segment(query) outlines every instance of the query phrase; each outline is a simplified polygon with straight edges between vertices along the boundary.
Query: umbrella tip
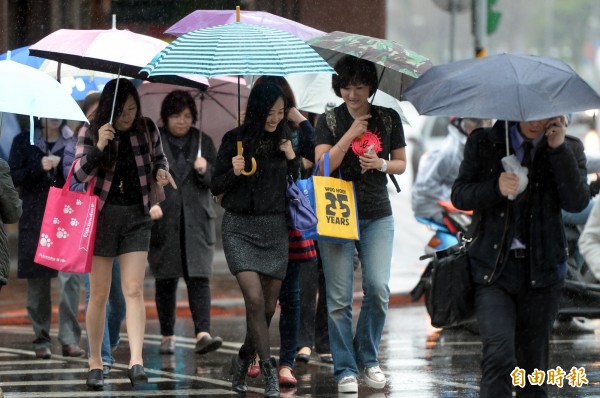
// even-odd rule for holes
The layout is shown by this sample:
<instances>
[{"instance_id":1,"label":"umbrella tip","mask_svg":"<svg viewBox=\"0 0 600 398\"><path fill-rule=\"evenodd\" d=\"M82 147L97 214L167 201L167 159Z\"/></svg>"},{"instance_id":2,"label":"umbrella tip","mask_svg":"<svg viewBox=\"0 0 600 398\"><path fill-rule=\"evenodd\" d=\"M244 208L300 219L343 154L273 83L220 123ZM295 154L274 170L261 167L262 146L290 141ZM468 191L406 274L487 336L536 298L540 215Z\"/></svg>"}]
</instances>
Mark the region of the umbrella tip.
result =
<instances>
[{"instance_id":1,"label":"umbrella tip","mask_svg":"<svg viewBox=\"0 0 600 398\"><path fill-rule=\"evenodd\" d=\"M240 22L240 6L236 6L236 22Z\"/></svg>"},{"instance_id":2,"label":"umbrella tip","mask_svg":"<svg viewBox=\"0 0 600 398\"><path fill-rule=\"evenodd\" d=\"M6 60L11 60L11 52L12 51L8 50L6 56Z\"/></svg>"},{"instance_id":3,"label":"umbrella tip","mask_svg":"<svg viewBox=\"0 0 600 398\"><path fill-rule=\"evenodd\" d=\"M112 29L116 29L116 14L112 14Z\"/></svg>"}]
</instances>

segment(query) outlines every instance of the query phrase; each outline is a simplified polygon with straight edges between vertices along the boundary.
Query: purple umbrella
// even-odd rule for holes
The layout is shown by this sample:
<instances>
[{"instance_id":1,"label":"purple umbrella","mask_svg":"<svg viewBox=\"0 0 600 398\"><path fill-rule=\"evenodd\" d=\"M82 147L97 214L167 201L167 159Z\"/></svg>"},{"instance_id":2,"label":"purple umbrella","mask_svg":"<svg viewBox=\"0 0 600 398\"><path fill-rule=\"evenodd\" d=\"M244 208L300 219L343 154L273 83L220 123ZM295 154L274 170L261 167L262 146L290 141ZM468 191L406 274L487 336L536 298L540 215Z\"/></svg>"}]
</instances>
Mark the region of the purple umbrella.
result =
<instances>
[{"instance_id":1,"label":"purple umbrella","mask_svg":"<svg viewBox=\"0 0 600 398\"><path fill-rule=\"evenodd\" d=\"M274 28L285 31L305 41L312 38L321 36L325 34L324 32L288 19L267 12L259 11L241 11L241 17L239 21L249 24L265 26ZM180 36L191 31L204 28L236 22L236 10L196 10L183 18L164 32L176 36Z\"/></svg>"}]
</instances>

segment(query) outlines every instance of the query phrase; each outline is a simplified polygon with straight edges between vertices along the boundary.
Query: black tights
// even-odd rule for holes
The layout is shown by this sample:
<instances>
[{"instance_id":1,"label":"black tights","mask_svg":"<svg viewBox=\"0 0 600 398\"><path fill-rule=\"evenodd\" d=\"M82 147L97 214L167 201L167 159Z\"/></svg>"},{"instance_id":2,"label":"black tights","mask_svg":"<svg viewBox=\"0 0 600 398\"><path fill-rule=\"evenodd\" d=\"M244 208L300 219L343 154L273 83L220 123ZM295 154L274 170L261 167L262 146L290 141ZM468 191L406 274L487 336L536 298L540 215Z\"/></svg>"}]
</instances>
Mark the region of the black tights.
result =
<instances>
[{"instance_id":1,"label":"black tights","mask_svg":"<svg viewBox=\"0 0 600 398\"><path fill-rule=\"evenodd\" d=\"M247 329L244 343L240 350L240 354L247 356L251 356L257 353L260 359L264 361L271 357L270 349L268 329L276 308L282 281L277 279L250 271L245 271L237 274L236 277L244 298L246 310L246 323Z\"/></svg>"}]
</instances>

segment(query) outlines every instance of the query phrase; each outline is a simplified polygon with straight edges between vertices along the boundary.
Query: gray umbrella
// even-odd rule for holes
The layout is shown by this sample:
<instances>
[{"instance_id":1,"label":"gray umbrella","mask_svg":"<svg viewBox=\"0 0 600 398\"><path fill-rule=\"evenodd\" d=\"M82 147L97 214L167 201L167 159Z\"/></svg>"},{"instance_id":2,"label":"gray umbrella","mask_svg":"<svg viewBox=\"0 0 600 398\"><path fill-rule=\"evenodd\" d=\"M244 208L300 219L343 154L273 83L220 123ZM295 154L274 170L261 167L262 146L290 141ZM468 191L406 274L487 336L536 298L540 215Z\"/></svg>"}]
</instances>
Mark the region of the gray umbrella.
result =
<instances>
[{"instance_id":1,"label":"gray umbrella","mask_svg":"<svg viewBox=\"0 0 600 398\"><path fill-rule=\"evenodd\" d=\"M600 108L600 96L570 67L560 60L544 57L509 54L500 54L481 58L465 60L431 67L406 90L402 99L410 101L421 115L455 116L496 119L514 121L529 121L543 119L578 111Z\"/></svg>"}]
</instances>

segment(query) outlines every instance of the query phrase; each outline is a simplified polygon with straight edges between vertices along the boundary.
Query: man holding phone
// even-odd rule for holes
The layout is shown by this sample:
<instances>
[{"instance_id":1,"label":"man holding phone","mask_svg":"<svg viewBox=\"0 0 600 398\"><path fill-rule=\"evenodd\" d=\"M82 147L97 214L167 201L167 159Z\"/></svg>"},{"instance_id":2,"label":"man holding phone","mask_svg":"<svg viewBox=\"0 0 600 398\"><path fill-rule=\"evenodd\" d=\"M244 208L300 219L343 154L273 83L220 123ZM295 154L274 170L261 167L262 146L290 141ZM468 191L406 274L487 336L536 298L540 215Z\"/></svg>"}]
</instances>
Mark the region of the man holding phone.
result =
<instances>
[{"instance_id":1,"label":"man holding phone","mask_svg":"<svg viewBox=\"0 0 600 398\"><path fill-rule=\"evenodd\" d=\"M566 119L562 116L526 122L512 122L498 121L493 127L474 131L468 138L458 176L453 186L451 197L453 204L460 209L472 209L481 216L479 231L468 250L471 271L475 284L475 308L483 345L482 375L480 390L480 397L511 398L515 384L514 371L522 371L529 376L536 370L546 372L549 364L549 342L567 269L567 246L563 230L561 211L578 212L585 208L590 198L586 177L586 161L581 141L566 135ZM507 154L505 123L508 123L510 149L528 170L529 185L518 195L519 177L503 170L501 159ZM547 397L546 384L536 385L527 382L523 388L517 388L517 396Z\"/></svg>"}]
</instances>

